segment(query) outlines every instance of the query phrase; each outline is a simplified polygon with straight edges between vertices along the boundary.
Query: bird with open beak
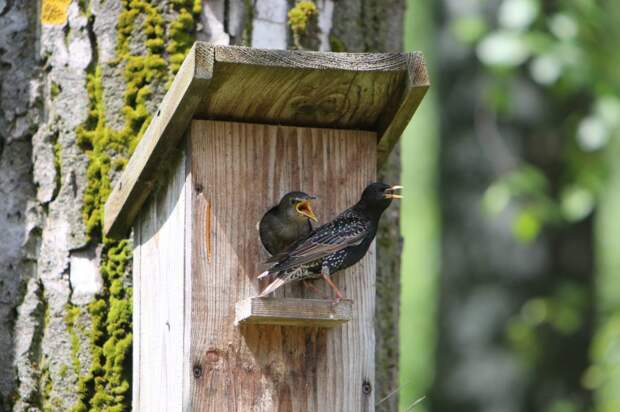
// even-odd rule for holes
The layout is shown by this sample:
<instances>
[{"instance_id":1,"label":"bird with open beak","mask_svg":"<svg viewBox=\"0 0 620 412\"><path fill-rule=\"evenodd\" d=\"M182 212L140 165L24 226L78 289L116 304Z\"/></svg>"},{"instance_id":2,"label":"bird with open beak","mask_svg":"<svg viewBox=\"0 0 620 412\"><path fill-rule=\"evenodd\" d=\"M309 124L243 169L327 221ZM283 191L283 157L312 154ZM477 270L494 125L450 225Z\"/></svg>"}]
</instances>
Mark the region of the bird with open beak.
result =
<instances>
[{"instance_id":1,"label":"bird with open beak","mask_svg":"<svg viewBox=\"0 0 620 412\"><path fill-rule=\"evenodd\" d=\"M297 241L284 252L276 255L266 262L274 263L271 268L259 275L259 279L271 275L275 275L275 279L261 292L260 296L266 296L285 284L297 280L303 280L314 279L323 277L336 293L336 303L344 296L330 278L330 276L355 264L365 256L376 234L380 217L394 199L400 199L403 197L395 192L403 186L390 186L386 184L377 182L371 184L366 187L357 203L344 211L331 221L314 230L306 237Z\"/></svg>"},{"instance_id":2,"label":"bird with open beak","mask_svg":"<svg viewBox=\"0 0 620 412\"><path fill-rule=\"evenodd\" d=\"M290 192L283 196L279 203L273 207L264 215L259 224L259 233L261 241L266 250L272 255L278 254L284 251L293 243L298 240L306 237L313 229L311 221L319 222L313 211L311 203L316 197L307 194L303 192L295 191Z\"/></svg>"}]
</instances>

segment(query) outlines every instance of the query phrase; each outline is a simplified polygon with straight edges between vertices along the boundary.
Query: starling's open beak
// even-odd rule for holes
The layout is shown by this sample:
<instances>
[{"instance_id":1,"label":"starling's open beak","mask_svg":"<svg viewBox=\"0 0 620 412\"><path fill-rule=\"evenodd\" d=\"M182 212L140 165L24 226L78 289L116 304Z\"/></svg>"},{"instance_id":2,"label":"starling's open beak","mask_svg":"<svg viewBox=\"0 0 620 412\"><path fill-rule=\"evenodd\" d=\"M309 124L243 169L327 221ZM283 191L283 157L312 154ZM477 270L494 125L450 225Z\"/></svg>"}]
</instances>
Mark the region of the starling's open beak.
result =
<instances>
[{"instance_id":1,"label":"starling's open beak","mask_svg":"<svg viewBox=\"0 0 620 412\"><path fill-rule=\"evenodd\" d=\"M297 212L303 215L316 222L318 222L318 220L313 211L311 207L310 200L305 200L298 203L297 202L296 208Z\"/></svg>"},{"instance_id":2,"label":"starling's open beak","mask_svg":"<svg viewBox=\"0 0 620 412\"><path fill-rule=\"evenodd\" d=\"M384 197L390 199L401 199L404 197L401 195L393 193L396 189L397 190L403 189L403 186L395 185L385 190L385 192Z\"/></svg>"}]
</instances>

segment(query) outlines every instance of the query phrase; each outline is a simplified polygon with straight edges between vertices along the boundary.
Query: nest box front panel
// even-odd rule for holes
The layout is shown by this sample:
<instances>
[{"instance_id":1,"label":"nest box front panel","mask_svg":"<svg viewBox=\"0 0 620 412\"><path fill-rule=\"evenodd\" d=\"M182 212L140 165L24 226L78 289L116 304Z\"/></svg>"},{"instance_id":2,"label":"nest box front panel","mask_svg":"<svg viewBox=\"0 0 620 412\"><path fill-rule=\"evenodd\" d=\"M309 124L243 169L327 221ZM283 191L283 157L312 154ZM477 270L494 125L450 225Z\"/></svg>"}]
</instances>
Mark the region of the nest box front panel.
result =
<instances>
[{"instance_id":1,"label":"nest box front panel","mask_svg":"<svg viewBox=\"0 0 620 412\"><path fill-rule=\"evenodd\" d=\"M377 133L363 131L305 128L213 121L194 120L189 134L187 158L190 186L187 190L189 213L187 247L191 249L185 269L191 271L191 315L190 364L193 371L190 386L193 407L203 410L374 410L373 394L366 389L369 382L374 382L374 340L375 254L373 246L361 263L332 277L338 286L353 303L353 320L340 327L329 329L259 325L235 326L235 303L258 294L265 283L259 284L256 278L262 267L258 264L268 257L259 240L257 223L268 208L275 204L288 191L301 190L319 197L313 206L321 222L326 222L357 201L364 187L375 179ZM299 297L313 295L299 284L277 291L276 296ZM316 280L315 284L329 294L329 287Z\"/></svg>"}]
</instances>

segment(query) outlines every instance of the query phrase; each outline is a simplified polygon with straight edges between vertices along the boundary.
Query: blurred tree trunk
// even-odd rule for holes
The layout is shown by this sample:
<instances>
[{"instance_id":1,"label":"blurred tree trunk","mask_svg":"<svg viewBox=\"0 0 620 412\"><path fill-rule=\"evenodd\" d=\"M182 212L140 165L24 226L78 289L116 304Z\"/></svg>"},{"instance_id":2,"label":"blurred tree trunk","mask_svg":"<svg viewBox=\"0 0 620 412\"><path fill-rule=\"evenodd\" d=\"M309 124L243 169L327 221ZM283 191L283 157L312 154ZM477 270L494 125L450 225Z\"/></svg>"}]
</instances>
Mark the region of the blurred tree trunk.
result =
<instances>
[{"instance_id":1,"label":"blurred tree trunk","mask_svg":"<svg viewBox=\"0 0 620 412\"><path fill-rule=\"evenodd\" d=\"M620 166L618 162L620 154L620 133L616 133L608 153L606 161L609 168L609 175L605 190L602 195L596 216L595 227L597 279L596 299L597 313L597 327L590 352L592 359L592 365L585 376L586 385L595 390L594 399L597 412L615 411L620 409L620 371L617 366L620 355L620 303L620 249Z\"/></svg>"},{"instance_id":2,"label":"blurred tree trunk","mask_svg":"<svg viewBox=\"0 0 620 412\"><path fill-rule=\"evenodd\" d=\"M590 393L582 386L581 378L588 365L588 350L592 328L592 307L593 263L592 218L576 223L543 226L526 208L546 189L555 197L566 175L571 174L564 158L572 143L562 126L575 104L560 104L528 78L525 70L499 74L485 68L476 55L475 44L457 40L457 24L475 15L494 15L495 9L484 6L469 9L457 8L450 0L443 0L437 10L442 44L437 61L439 83L437 89L442 109L440 171L442 230L442 274L440 296L440 333L437 351L437 372L431 400L431 410L460 412L489 411L589 410ZM534 185L528 164L534 166L545 189L522 193L509 193L496 215L486 211L488 187L507 175L515 176L523 186Z\"/></svg>"},{"instance_id":3,"label":"blurred tree trunk","mask_svg":"<svg viewBox=\"0 0 620 412\"><path fill-rule=\"evenodd\" d=\"M401 410L409 408L416 400L429 393L433 383L437 329L438 286L440 273L440 240L441 229L439 219L440 206L438 196L439 118L440 110L436 94L440 79L435 74L435 57L438 49L434 13L435 3L416 0L408 0L405 24L405 50L421 50L424 54L432 85L415 115L415 121L405 130L402 140L402 157L407 160L402 163L402 181L406 189L406 195L402 203L401 216L403 220L401 225L404 238L402 278L401 326L400 345L402 349L400 355L400 402ZM415 412L427 412L429 408L429 399L415 406Z\"/></svg>"},{"instance_id":4,"label":"blurred tree trunk","mask_svg":"<svg viewBox=\"0 0 620 412\"><path fill-rule=\"evenodd\" d=\"M292 44L287 22L287 10L294 5L286 0L243 1L155 0L114 1L42 0L0 1L0 243L0 371L0 410L127 410L130 404L131 320L130 246L128 241L114 242L102 238L100 227L104 201L145 128L188 48L196 38L220 44L242 44L257 47L286 48ZM403 1L318 0L319 17L302 37L302 46L339 51L392 51L401 49ZM398 230L398 213L395 207L385 218L378 239L377 371L376 400L397 385L400 236ZM379 176L388 182L398 182L399 158L397 149ZM395 410L396 400L383 410Z\"/></svg>"}]
</instances>

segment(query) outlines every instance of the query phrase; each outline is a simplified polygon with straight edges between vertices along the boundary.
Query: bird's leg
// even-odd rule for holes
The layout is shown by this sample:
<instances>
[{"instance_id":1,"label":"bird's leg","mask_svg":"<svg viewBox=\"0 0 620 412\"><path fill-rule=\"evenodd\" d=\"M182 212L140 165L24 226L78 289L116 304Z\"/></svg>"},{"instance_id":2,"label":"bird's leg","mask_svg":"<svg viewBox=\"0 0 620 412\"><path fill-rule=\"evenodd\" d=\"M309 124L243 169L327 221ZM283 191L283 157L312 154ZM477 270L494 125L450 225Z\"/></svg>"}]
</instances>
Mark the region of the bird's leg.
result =
<instances>
[{"instance_id":1,"label":"bird's leg","mask_svg":"<svg viewBox=\"0 0 620 412\"><path fill-rule=\"evenodd\" d=\"M310 282L306 280L303 281L304 286L310 289L311 289L321 296L321 298L326 299L326 297L324 293Z\"/></svg>"},{"instance_id":2,"label":"bird's leg","mask_svg":"<svg viewBox=\"0 0 620 412\"><path fill-rule=\"evenodd\" d=\"M330 274L329 269L327 266L323 266L321 270L321 274L323 278L332 288L335 291L336 295L336 299L332 303L337 304L343 297L343 296L342 292L341 292L330 278L329 276Z\"/></svg>"}]
</instances>

